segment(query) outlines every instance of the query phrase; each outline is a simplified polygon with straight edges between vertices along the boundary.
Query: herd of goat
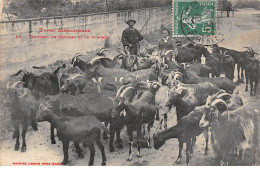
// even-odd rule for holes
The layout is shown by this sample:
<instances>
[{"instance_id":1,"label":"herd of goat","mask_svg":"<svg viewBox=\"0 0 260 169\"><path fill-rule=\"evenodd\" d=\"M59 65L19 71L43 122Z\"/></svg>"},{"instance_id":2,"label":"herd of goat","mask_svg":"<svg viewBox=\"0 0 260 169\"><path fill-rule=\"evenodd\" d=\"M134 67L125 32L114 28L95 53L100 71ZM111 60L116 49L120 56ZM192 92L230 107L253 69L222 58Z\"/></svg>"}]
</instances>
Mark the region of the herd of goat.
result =
<instances>
[{"instance_id":1,"label":"herd of goat","mask_svg":"<svg viewBox=\"0 0 260 169\"><path fill-rule=\"evenodd\" d=\"M249 148L253 151L254 158L252 165L256 163L256 151L258 147L258 110L245 105L239 94L233 94L235 88L243 79L243 74L245 70L246 86L247 91L249 81L251 88L250 95L256 95L258 81L260 77L259 61L253 57L257 54L250 48L241 52L213 45L211 54L205 46L189 44L185 46L179 46L177 55L172 50L166 51L159 51L154 46L147 49L143 49L138 57L118 49L118 55L112 59L105 56L106 49L101 49L93 59L85 61L85 55L77 54L71 59L70 66L62 61L55 62L53 72L45 72L37 74L21 70L11 76L14 77L23 74L22 79L11 84L7 82L6 99L6 106L11 114L11 118L14 129L13 138L16 138L15 151L19 150L20 146L19 138L20 134L19 125L22 125L22 152L26 152L26 145L25 138L27 127L31 124L34 130L38 130L36 122L48 121L51 125L51 143L56 144L54 131L56 128L58 138L62 142L64 157L62 164L68 164L68 157L69 141L73 142L79 158L84 158L80 145L82 142L84 147L88 147L90 151L89 166L94 164L95 149L94 144L95 141L102 154L102 165L106 165L106 157L104 147L101 140L101 133L103 130L103 139L108 139L107 133L110 135L109 150L114 153L114 138L116 134L115 144L119 148L123 148L123 141L120 137L120 133L124 126L126 127L130 148L127 160L131 160L134 141L133 131L137 131L137 142L138 157L140 157L141 147L151 147L150 131L155 120L159 120L159 125L153 134L153 146L157 151L168 139L177 138L179 142L179 153L176 163L182 158L183 143L186 143L186 164L188 165L196 143L196 137L204 132L206 145L204 154L208 152L209 131L211 131L211 142L219 164L226 165L236 156L241 160L243 160L245 150ZM171 127L167 125L168 114L172 108L176 107L177 124ZM237 64L238 82L233 83L235 64ZM206 57L205 64L201 64L201 56ZM44 71L45 67L32 67ZM226 77L219 77L222 73Z\"/></svg>"}]
</instances>

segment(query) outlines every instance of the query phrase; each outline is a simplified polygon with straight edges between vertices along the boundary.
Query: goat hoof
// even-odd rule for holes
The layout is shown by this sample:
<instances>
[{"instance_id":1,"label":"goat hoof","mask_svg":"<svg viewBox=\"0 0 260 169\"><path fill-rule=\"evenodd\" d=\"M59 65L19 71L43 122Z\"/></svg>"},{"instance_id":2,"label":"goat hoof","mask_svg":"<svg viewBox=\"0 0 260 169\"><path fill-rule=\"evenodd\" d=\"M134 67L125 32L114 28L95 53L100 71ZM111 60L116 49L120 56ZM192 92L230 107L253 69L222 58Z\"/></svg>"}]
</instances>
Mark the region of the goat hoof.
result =
<instances>
[{"instance_id":1,"label":"goat hoof","mask_svg":"<svg viewBox=\"0 0 260 169\"><path fill-rule=\"evenodd\" d=\"M66 165L68 162L68 160L63 160L61 164L64 165Z\"/></svg>"},{"instance_id":2,"label":"goat hoof","mask_svg":"<svg viewBox=\"0 0 260 169\"><path fill-rule=\"evenodd\" d=\"M84 155L81 153L79 153L78 156L78 158L84 158Z\"/></svg>"},{"instance_id":3,"label":"goat hoof","mask_svg":"<svg viewBox=\"0 0 260 169\"><path fill-rule=\"evenodd\" d=\"M93 162L89 162L89 166L93 166Z\"/></svg>"},{"instance_id":4,"label":"goat hoof","mask_svg":"<svg viewBox=\"0 0 260 169\"><path fill-rule=\"evenodd\" d=\"M122 143L117 143L117 147L120 149L124 148L123 147Z\"/></svg>"},{"instance_id":5,"label":"goat hoof","mask_svg":"<svg viewBox=\"0 0 260 169\"><path fill-rule=\"evenodd\" d=\"M129 156L126 160L130 162L131 160L132 162L132 160Z\"/></svg>"},{"instance_id":6,"label":"goat hoof","mask_svg":"<svg viewBox=\"0 0 260 169\"><path fill-rule=\"evenodd\" d=\"M137 155L138 159L139 158L143 157L141 155Z\"/></svg>"},{"instance_id":7,"label":"goat hoof","mask_svg":"<svg viewBox=\"0 0 260 169\"><path fill-rule=\"evenodd\" d=\"M207 151L206 153L205 151L204 155L208 155Z\"/></svg>"},{"instance_id":8,"label":"goat hoof","mask_svg":"<svg viewBox=\"0 0 260 169\"><path fill-rule=\"evenodd\" d=\"M115 151L114 147L110 147L110 152L115 152Z\"/></svg>"},{"instance_id":9,"label":"goat hoof","mask_svg":"<svg viewBox=\"0 0 260 169\"><path fill-rule=\"evenodd\" d=\"M26 152L26 147L22 147L21 150L21 152Z\"/></svg>"},{"instance_id":10,"label":"goat hoof","mask_svg":"<svg viewBox=\"0 0 260 169\"><path fill-rule=\"evenodd\" d=\"M19 149L19 145L15 145L15 151L18 151Z\"/></svg>"},{"instance_id":11,"label":"goat hoof","mask_svg":"<svg viewBox=\"0 0 260 169\"><path fill-rule=\"evenodd\" d=\"M102 166L106 166L106 162L102 162L101 164Z\"/></svg>"},{"instance_id":12,"label":"goat hoof","mask_svg":"<svg viewBox=\"0 0 260 169\"><path fill-rule=\"evenodd\" d=\"M174 162L177 164L179 164L181 161L181 157L180 157Z\"/></svg>"},{"instance_id":13,"label":"goat hoof","mask_svg":"<svg viewBox=\"0 0 260 169\"><path fill-rule=\"evenodd\" d=\"M52 140L51 143L52 144L56 144L56 140Z\"/></svg>"}]
</instances>

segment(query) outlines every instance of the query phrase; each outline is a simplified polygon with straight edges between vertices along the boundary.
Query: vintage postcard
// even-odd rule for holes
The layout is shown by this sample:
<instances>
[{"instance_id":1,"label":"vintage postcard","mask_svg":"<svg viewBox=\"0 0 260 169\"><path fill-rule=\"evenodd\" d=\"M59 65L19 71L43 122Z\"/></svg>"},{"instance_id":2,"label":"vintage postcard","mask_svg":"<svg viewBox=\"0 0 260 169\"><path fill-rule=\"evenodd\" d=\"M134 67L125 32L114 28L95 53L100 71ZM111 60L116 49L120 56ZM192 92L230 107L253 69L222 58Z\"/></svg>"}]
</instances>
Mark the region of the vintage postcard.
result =
<instances>
[{"instance_id":1,"label":"vintage postcard","mask_svg":"<svg viewBox=\"0 0 260 169\"><path fill-rule=\"evenodd\" d=\"M1 166L165 166L260 166L260 151L259 147L260 89L259 85L260 77L260 0L80 0L0 0L0 7L0 160Z\"/></svg>"}]
</instances>

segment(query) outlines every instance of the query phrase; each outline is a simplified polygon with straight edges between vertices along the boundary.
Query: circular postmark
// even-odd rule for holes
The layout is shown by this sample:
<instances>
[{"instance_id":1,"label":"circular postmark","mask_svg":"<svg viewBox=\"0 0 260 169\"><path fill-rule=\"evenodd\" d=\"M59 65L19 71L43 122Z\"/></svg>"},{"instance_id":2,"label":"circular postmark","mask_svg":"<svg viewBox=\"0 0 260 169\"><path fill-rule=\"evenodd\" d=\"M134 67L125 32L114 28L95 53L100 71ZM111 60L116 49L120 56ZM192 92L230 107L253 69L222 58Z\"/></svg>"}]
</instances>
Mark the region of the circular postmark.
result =
<instances>
[{"instance_id":1,"label":"circular postmark","mask_svg":"<svg viewBox=\"0 0 260 169\"><path fill-rule=\"evenodd\" d=\"M217 11L215 7L215 5L193 1L195 2L190 2L189 6L183 7L181 11L179 19L180 23L180 28L183 35L190 41L195 44L197 44L207 46L212 46L213 44L217 44L221 42L225 39L225 34L229 33L230 32L232 27L232 23L229 19L227 20L217 20ZM224 27L226 29L221 29Z\"/></svg>"}]
</instances>

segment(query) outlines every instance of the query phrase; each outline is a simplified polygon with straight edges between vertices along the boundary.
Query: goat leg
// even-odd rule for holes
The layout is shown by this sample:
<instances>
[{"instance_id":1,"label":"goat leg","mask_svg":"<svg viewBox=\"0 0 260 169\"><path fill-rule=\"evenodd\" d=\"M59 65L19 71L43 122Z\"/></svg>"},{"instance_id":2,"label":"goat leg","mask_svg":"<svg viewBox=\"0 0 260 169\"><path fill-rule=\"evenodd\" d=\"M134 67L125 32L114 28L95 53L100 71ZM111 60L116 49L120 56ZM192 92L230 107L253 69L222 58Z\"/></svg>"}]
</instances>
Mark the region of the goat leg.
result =
<instances>
[{"instance_id":1,"label":"goat leg","mask_svg":"<svg viewBox=\"0 0 260 169\"><path fill-rule=\"evenodd\" d=\"M179 141L179 152L177 160L176 159L175 163L180 163L180 161L182 157L183 143L184 142Z\"/></svg>"},{"instance_id":2,"label":"goat leg","mask_svg":"<svg viewBox=\"0 0 260 169\"><path fill-rule=\"evenodd\" d=\"M141 150L140 141L141 135L142 131L141 133L141 128L140 128L138 129L137 130L137 149L138 153L137 157L140 158L141 158Z\"/></svg>"},{"instance_id":3,"label":"goat leg","mask_svg":"<svg viewBox=\"0 0 260 169\"><path fill-rule=\"evenodd\" d=\"M167 112L165 112L164 117L164 128L167 129L167 125L168 117Z\"/></svg>"},{"instance_id":4,"label":"goat leg","mask_svg":"<svg viewBox=\"0 0 260 169\"><path fill-rule=\"evenodd\" d=\"M89 145L88 143L90 152L89 166L93 166L94 162L95 150L94 144L92 138L90 142L89 140Z\"/></svg>"},{"instance_id":5,"label":"goat leg","mask_svg":"<svg viewBox=\"0 0 260 169\"><path fill-rule=\"evenodd\" d=\"M151 126L149 123L147 127L148 136L147 143L148 143L147 146L149 148L151 148L150 133L150 130Z\"/></svg>"},{"instance_id":6,"label":"goat leg","mask_svg":"<svg viewBox=\"0 0 260 169\"><path fill-rule=\"evenodd\" d=\"M106 165L106 157L103 144L102 143L100 139L100 138L99 134L98 136L96 136L95 140L97 144L97 145L99 148L102 155L102 161L101 165L104 166Z\"/></svg>"},{"instance_id":7,"label":"goat leg","mask_svg":"<svg viewBox=\"0 0 260 169\"><path fill-rule=\"evenodd\" d=\"M245 69L241 68L241 78L243 81L244 77L244 70Z\"/></svg>"},{"instance_id":8,"label":"goat leg","mask_svg":"<svg viewBox=\"0 0 260 169\"><path fill-rule=\"evenodd\" d=\"M103 132L103 139L106 140L108 139L107 133L105 132ZM105 122L105 126L107 127L108 126L108 122Z\"/></svg>"},{"instance_id":9,"label":"goat leg","mask_svg":"<svg viewBox=\"0 0 260 169\"><path fill-rule=\"evenodd\" d=\"M258 80L256 81L255 81L254 94L255 97L256 95L258 83Z\"/></svg>"},{"instance_id":10,"label":"goat leg","mask_svg":"<svg viewBox=\"0 0 260 169\"><path fill-rule=\"evenodd\" d=\"M25 138L28 126L27 122L24 122L23 124L22 137L23 141L21 149L21 152L26 152L26 145Z\"/></svg>"},{"instance_id":11,"label":"goat leg","mask_svg":"<svg viewBox=\"0 0 260 169\"><path fill-rule=\"evenodd\" d=\"M249 76L246 72L246 86L245 91L247 92L248 91L248 87L249 77L247 76Z\"/></svg>"},{"instance_id":12,"label":"goat leg","mask_svg":"<svg viewBox=\"0 0 260 169\"><path fill-rule=\"evenodd\" d=\"M16 139L15 150L16 151L20 150L19 149L20 144L19 139L20 134L19 127L19 121L17 120L13 120L14 133L13 136L15 136Z\"/></svg>"},{"instance_id":13,"label":"goat leg","mask_svg":"<svg viewBox=\"0 0 260 169\"><path fill-rule=\"evenodd\" d=\"M78 142L74 142L74 146L76 149L77 155L78 153L78 158L84 158L84 154L83 156L82 151L80 147Z\"/></svg>"},{"instance_id":14,"label":"goat leg","mask_svg":"<svg viewBox=\"0 0 260 169\"><path fill-rule=\"evenodd\" d=\"M190 156L192 156L192 154L193 154L196 142L196 136L195 136L191 138L191 143Z\"/></svg>"},{"instance_id":15,"label":"goat leg","mask_svg":"<svg viewBox=\"0 0 260 169\"><path fill-rule=\"evenodd\" d=\"M243 161L244 156L244 152L242 148L240 149L239 150L239 154L238 152L239 158L240 159L238 160Z\"/></svg>"},{"instance_id":16,"label":"goat leg","mask_svg":"<svg viewBox=\"0 0 260 169\"><path fill-rule=\"evenodd\" d=\"M116 143L118 148L120 149L124 148L123 147L122 141L123 142L121 138L120 139L120 135L121 129L116 129L115 133L116 131Z\"/></svg>"},{"instance_id":17,"label":"goat leg","mask_svg":"<svg viewBox=\"0 0 260 169\"><path fill-rule=\"evenodd\" d=\"M50 128L51 132L51 144L56 144L56 141L54 137L54 127L51 123L51 130Z\"/></svg>"},{"instance_id":18,"label":"goat leg","mask_svg":"<svg viewBox=\"0 0 260 169\"><path fill-rule=\"evenodd\" d=\"M240 80L240 67L238 63L237 65L237 72L238 80Z\"/></svg>"},{"instance_id":19,"label":"goat leg","mask_svg":"<svg viewBox=\"0 0 260 169\"><path fill-rule=\"evenodd\" d=\"M186 143L186 165L189 166L189 162L191 157L190 154L192 147L192 143L191 138L187 140Z\"/></svg>"},{"instance_id":20,"label":"goat leg","mask_svg":"<svg viewBox=\"0 0 260 169\"><path fill-rule=\"evenodd\" d=\"M31 125L34 131L37 131L38 130L36 117L36 113L32 112L31 113Z\"/></svg>"},{"instance_id":21,"label":"goat leg","mask_svg":"<svg viewBox=\"0 0 260 169\"><path fill-rule=\"evenodd\" d=\"M254 91L253 87L254 85L252 79L250 82L250 96L253 96L253 89Z\"/></svg>"},{"instance_id":22,"label":"goat leg","mask_svg":"<svg viewBox=\"0 0 260 169\"><path fill-rule=\"evenodd\" d=\"M130 144L129 155L127 159L127 161L131 161L132 159L132 155L133 141L133 130L128 128L127 126L127 131L130 143L128 144Z\"/></svg>"},{"instance_id":23,"label":"goat leg","mask_svg":"<svg viewBox=\"0 0 260 169\"><path fill-rule=\"evenodd\" d=\"M115 152L115 150L113 144L113 143L115 132L114 126L111 124L110 127L110 140L109 144L110 152Z\"/></svg>"},{"instance_id":24,"label":"goat leg","mask_svg":"<svg viewBox=\"0 0 260 169\"><path fill-rule=\"evenodd\" d=\"M69 141L67 140L62 140L63 146L64 160L63 158L62 165L66 165L68 162L68 155Z\"/></svg>"},{"instance_id":25,"label":"goat leg","mask_svg":"<svg viewBox=\"0 0 260 169\"><path fill-rule=\"evenodd\" d=\"M210 128L206 127L208 128L204 129L203 133L205 138L206 145L205 146L205 151L204 155L207 155L208 153L208 143L209 139L208 130Z\"/></svg>"}]
</instances>

